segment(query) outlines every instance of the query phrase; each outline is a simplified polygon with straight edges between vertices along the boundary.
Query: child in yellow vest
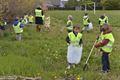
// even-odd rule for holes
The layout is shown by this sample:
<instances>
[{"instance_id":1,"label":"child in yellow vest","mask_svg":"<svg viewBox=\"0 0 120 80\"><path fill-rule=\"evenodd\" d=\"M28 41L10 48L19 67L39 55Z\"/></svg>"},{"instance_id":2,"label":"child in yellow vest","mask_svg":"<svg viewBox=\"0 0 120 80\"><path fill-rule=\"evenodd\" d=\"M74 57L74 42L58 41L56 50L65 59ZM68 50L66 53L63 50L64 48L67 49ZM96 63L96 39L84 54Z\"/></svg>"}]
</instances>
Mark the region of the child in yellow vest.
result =
<instances>
[{"instance_id":1,"label":"child in yellow vest","mask_svg":"<svg viewBox=\"0 0 120 80\"><path fill-rule=\"evenodd\" d=\"M67 57L68 65L67 69L70 69L71 67L75 67L75 64L79 64L81 59L82 53L82 34L80 32L80 27L81 26L77 25L73 27L73 31L69 33L68 34L67 39L66 37L66 41L68 45Z\"/></svg>"},{"instance_id":2,"label":"child in yellow vest","mask_svg":"<svg viewBox=\"0 0 120 80\"><path fill-rule=\"evenodd\" d=\"M28 20L30 24L33 24L34 22L34 16L33 15L29 15Z\"/></svg>"},{"instance_id":3,"label":"child in yellow vest","mask_svg":"<svg viewBox=\"0 0 120 80\"><path fill-rule=\"evenodd\" d=\"M102 28L101 29L102 33L103 32L102 36L101 34L99 38L100 39L96 45L95 46L96 48L100 48L100 49L102 53L102 69L103 73L108 73L110 70L110 64L109 59L109 55L112 51L112 49L114 42L115 41L112 33L112 29L108 24L104 24Z\"/></svg>"},{"instance_id":4,"label":"child in yellow vest","mask_svg":"<svg viewBox=\"0 0 120 80\"><path fill-rule=\"evenodd\" d=\"M21 41L22 40L22 36L23 30L24 25L20 22L19 17L16 17L16 18L13 24L13 28L15 32L16 36L16 40Z\"/></svg>"},{"instance_id":5,"label":"child in yellow vest","mask_svg":"<svg viewBox=\"0 0 120 80\"><path fill-rule=\"evenodd\" d=\"M68 15L68 19L66 27L68 32L68 33L73 31L73 24L72 19L73 21L73 16L72 15Z\"/></svg>"}]
</instances>

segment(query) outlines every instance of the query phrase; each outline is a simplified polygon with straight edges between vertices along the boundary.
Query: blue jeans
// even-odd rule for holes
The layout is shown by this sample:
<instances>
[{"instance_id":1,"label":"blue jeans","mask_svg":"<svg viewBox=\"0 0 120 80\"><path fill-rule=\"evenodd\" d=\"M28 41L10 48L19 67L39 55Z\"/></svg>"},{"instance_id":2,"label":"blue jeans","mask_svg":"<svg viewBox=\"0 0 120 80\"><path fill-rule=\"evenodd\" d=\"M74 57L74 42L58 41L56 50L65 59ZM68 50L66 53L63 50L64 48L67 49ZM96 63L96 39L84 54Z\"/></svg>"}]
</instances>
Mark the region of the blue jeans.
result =
<instances>
[{"instance_id":1,"label":"blue jeans","mask_svg":"<svg viewBox=\"0 0 120 80\"><path fill-rule=\"evenodd\" d=\"M103 52L102 55L102 70L105 71L109 71L110 69L110 68L109 55L109 53Z\"/></svg>"}]
</instances>

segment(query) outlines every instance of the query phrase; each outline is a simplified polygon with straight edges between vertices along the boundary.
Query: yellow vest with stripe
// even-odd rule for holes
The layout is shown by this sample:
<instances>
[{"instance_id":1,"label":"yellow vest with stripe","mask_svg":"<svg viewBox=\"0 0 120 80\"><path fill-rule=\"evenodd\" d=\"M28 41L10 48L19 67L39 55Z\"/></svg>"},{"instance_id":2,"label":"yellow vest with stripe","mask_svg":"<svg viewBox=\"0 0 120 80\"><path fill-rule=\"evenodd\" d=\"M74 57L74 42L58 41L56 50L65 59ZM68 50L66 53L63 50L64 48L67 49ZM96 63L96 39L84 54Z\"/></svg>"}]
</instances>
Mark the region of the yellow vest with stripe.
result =
<instances>
[{"instance_id":1,"label":"yellow vest with stripe","mask_svg":"<svg viewBox=\"0 0 120 80\"><path fill-rule=\"evenodd\" d=\"M83 21L83 25L85 26L89 25L88 19L90 18L84 18Z\"/></svg>"},{"instance_id":2,"label":"yellow vest with stripe","mask_svg":"<svg viewBox=\"0 0 120 80\"><path fill-rule=\"evenodd\" d=\"M75 34L72 32L71 31L68 35L68 36L70 40L70 44L77 47L78 46L80 46L79 43L82 38L82 34L80 33L76 34L78 35L76 37Z\"/></svg>"},{"instance_id":3,"label":"yellow vest with stripe","mask_svg":"<svg viewBox=\"0 0 120 80\"><path fill-rule=\"evenodd\" d=\"M108 52L108 53L112 52L112 48L114 41L115 41L113 36L112 33L108 33L108 34L103 35L105 34L101 35L101 41L105 39L109 39L109 43L102 47L101 48L104 52Z\"/></svg>"},{"instance_id":4,"label":"yellow vest with stripe","mask_svg":"<svg viewBox=\"0 0 120 80\"><path fill-rule=\"evenodd\" d=\"M23 28L20 28L20 24L22 23L18 22L19 23L15 26L14 24L13 26L13 30L14 28L15 33L22 33L23 32Z\"/></svg>"},{"instance_id":5,"label":"yellow vest with stripe","mask_svg":"<svg viewBox=\"0 0 120 80\"><path fill-rule=\"evenodd\" d=\"M38 17L42 17L42 10L36 9L35 10L35 16Z\"/></svg>"},{"instance_id":6,"label":"yellow vest with stripe","mask_svg":"<svg viewBox=\"0 0 120 80\"><path fill-rule=\"evenodd\" d=\"M103 19L99 18L100 24L102 26L105 24L106 18Z\"/></svg>"},{"instance_id":7,"label":"yellow vest with stripe","mask_svg":"<svg viewBox=\"0 0 120 80\"><path fill-rule=\"evenodd\" d=\"M68 27L67 25L67 30L71 30L72 32L73 28L73 24L71 20L68 20L67 23Z\"/></svg>"}]
</instances>

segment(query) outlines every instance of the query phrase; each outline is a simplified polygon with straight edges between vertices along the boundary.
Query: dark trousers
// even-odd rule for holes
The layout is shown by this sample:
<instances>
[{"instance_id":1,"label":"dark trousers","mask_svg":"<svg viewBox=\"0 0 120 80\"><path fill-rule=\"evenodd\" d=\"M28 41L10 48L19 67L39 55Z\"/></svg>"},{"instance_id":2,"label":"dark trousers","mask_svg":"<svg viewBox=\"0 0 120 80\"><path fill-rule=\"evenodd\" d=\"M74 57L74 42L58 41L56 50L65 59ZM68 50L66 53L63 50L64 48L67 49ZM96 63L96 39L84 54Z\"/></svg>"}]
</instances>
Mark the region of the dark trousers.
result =
<instances>
[{"instance_id":1,"label":"dark trousers","mask_svg":"<svg viewBox=\"0 0 120 80\"><path fill-rule=\"evenodd\" d=\"M103 52L102 55L102 70L105 71L109 71L110 69L110 68L109 55L109 53Z\"/></svg>"}]
</instances>

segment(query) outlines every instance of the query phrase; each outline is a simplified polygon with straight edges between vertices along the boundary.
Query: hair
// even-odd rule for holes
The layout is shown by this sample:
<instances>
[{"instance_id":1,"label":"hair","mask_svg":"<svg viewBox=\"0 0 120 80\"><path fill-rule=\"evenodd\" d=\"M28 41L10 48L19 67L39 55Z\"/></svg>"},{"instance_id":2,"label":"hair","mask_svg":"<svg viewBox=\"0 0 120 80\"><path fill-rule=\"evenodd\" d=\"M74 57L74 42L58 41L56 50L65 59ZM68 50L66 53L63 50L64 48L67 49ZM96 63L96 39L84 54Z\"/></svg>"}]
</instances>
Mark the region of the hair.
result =
<instances>
[{"instance_id":1,"label":"hair","mask_svg":"<svg viewBox=\"0 0 120 80\"><path fill-rule=\"evenodd\" d=\"M72 15L68 15L68 17L71 21L73 18L73 16Z\"/></svg>"},{"instance_id":2,"label":"hair","mask_svg":"<svg viewBox=\"0 0 120 80\"><path fill-rule=\"evenodd\" d=\"M87 14L89 13L85 13L85 16L89 15Z\"/></svg>"},{"instance_id":3,"label":"hair","mask_svg":"<svg viewBox=\"0 0 120 80\"><path fill-rule=\"evenodd\" d=\"M76 25L75 26L74 24L73 29L78 28L76 29L80 29L80 25L78 24Z\"/></svg>"},{"instance_id":4,"label":"hair","mask_svg":"<svg viewBox=\"0 0 120 80\"><path fill-rule=\"evenodd\" d=\"M102 31L106 31L107 29L107 32L111 32L112 30L112 28L109 24L105 23L102 28Z\"/></svg>"},{"instance_id":5,"label":"hair","mask_svg":"<svg viewBox=\"0 0 120 80\"><path fill-rule=\"evenodd\" d=\"M103 15L101 15L100 18L103 19L106 17Z\"/></svg>"}]
</instances>

